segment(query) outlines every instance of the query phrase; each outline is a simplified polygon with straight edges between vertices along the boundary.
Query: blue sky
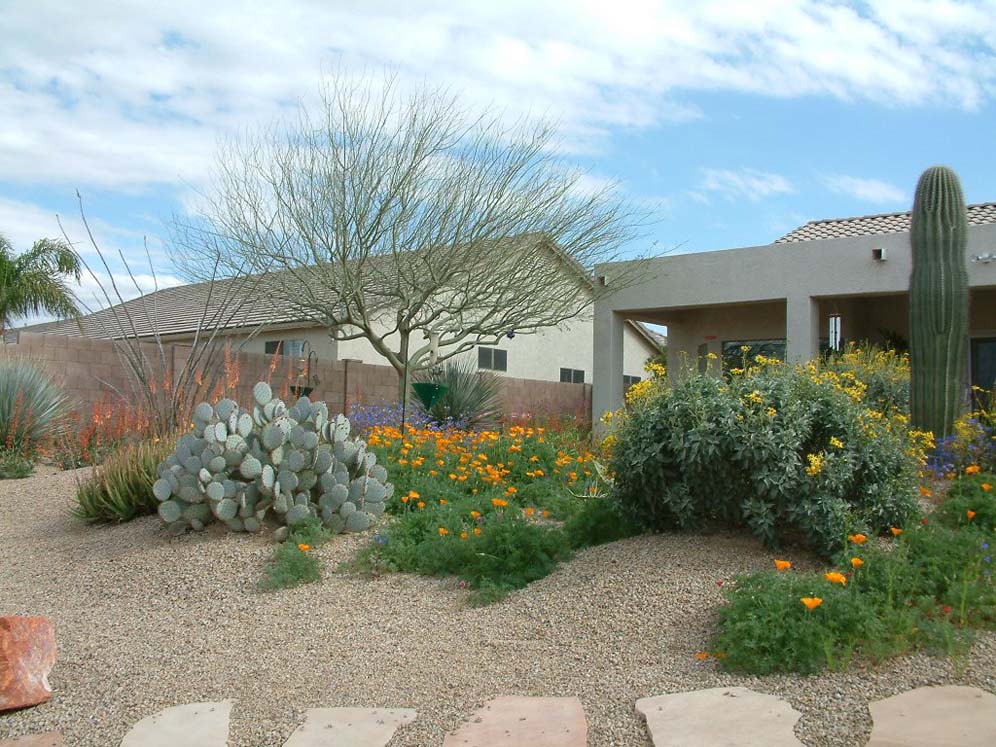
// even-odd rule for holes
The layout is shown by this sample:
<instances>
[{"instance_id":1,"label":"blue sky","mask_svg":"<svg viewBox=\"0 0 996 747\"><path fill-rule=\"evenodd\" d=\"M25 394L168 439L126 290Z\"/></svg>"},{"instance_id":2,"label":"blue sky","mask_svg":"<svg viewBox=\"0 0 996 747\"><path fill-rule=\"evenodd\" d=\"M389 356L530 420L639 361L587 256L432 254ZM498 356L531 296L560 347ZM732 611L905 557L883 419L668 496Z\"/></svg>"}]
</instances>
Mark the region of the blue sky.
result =
<instances>
[{"instance_id":1,"label":"blue sky","mask_svg":"<svg viewBox=\"0 0 996 747\"><path fill-rule=\"evenodd\" d=\"M136 262L143 288L151 283L144 256L148 245L162 283L177 282L164 257L162 240L172 215L185 215L209 181L218 136L263 126L314 100L323 69L366 70L390 66L405 79L449 86L474 107L558 121L563 155L586 169L593 185L615 179L631 199L654 210L655 221L634 251L693 251L765 244L807 220L909 209L918 173L931 164L946 163L960 173L968 202L995 201L996 2L878 0L874 3L789 0L658 2L601 1L391 2L145 3L0 2L5 35L0 56L0 229L22 250L34 239L60 233L54 215L60 214L73 241L83 241L75 194L81 192L98 242Z\"/></svg>"}]
</instances>

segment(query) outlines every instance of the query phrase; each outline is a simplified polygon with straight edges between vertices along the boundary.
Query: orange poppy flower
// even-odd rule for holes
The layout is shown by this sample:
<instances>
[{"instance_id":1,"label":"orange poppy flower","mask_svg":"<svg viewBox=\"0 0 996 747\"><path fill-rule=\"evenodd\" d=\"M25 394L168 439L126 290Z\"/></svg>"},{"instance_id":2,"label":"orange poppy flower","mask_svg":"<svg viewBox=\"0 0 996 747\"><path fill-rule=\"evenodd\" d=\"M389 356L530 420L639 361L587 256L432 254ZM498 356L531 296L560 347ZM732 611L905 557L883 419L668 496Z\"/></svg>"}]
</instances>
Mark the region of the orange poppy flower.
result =
<instances>
[{"instance_id":1,"label":"orange poppy flower","mask_svg":"<svg viewBox=\"0 0 996 747\"><path fill-rule=\"evenodd\" d=\"M845 586L847 582L846 577L842 574L835 571L824 574L824 579L832 583L840 584L841 586Z\"/></svg>"},{"instance_id":2,"label":"orange poppy flower","mask_svg":"<svg viewBox=\"0 0 996 747\"><path fill-rule=\"evenodd\" d=\"M299 550L303 552L307 552L311 550L310 545L302 543L297 546Z\"/></svg>"},{"instance_id":3,"label":"orange poppy flower","mask_svg":"<svg viewBox=\"0 0 996 747\"><path fill-rule=\"evenodd\" d=\"M490 502L496 507L505 507L508 505L508 501L499 498L495 498Z\"/></svg>"},{"instance_id":4,"label":"orange poppy flower","mask_svg":"<svg viewBox=\"0 0 996 747\"><path fill-rule=\"evenodd\" d=\"M482 531L480 527L474 527L473 532L474 535L477 536L481 535Z\"/></svg>"},{"instance_id":5,"label":"orange poppy flower","mask_svg":"<svg viewBox=\"0 0 996 747\"><path fill-rule=\"evenodd\" d=\"M897 537L902 534L903 530L901 528L895 527L890 527L890 532L891 532L893 536Z\"/></svg>"},{"instance_id":6,"label":"orange poppy flower","mask_svg":"<svg viewBox=\"0 0 996 747\"><path fill-rule=\"evenodd\" d=\"M921 486L920 486L919 490L921 495L925 497L932 497L932 491L925 487Z\"/></svg>"},{"instance_id":7,"label":"orange poppy flower","mask_svg":"<svg viewBox=\"0 0 996 747\"><path fill-rule=\"evenodd\" d=\"M867 537L861 533L855 533L857 534L848 535L848 539L855 544L862 544L867 541Z\"/></svg>"},{"instance_id":8,"label":"orange poppy flower","mask_svg":"<svg viewBox=\"0 0 996 747\"><path fill-rule=\"evenodd\" d=\"M860 568L864 565L864 561L858 557L853 557L850 561L852 566L856 569Z\"/></svg>"},{"instance_id":9,"label":"orange poppy flower","mask_svg":"<svg viewBox=\"0 0 996 747\"><path fill-rule=\"evenodd\" d=\"M979 473L981 470L980 466L976 464L967 466L965 470L965 474L970 475Z\"/></svg>"},{"instance_id":10,"label":"orange poppy flower","mask_svg":"<svg viewBox=\"0 0 996 747\"><path fill-rule=\"evenodd\" d=\"M980 487L984 492L988 492L992 490L992 485L988 483L982 483Z\"/></svg>"},{"instance_id":11,"label":"orange poppy flower","mask_svg":"<svg viewBox=\"0 0 996 747\"><path fill-rule=\"evenodd\" d=\"M445 536L449 534L449 531L444 527L439 527L438 530L438 534L441 536Z\"/></svg>"},{"instance_id":12,"label":"orange poppy flower","mask_svg":"<svg viewBox=\"0 0 996 747\"><path fill-rule=\"evenodd\" d=\"M801 603L805 605L807 609L811 611L818 607L822 604L822 598L816 597L804 597L800 599Z\"/></svg>"},{"instance_id":13,"label":"orange poppy flower","mask_svg":"<svg viewBox=\"0 0 996 747\"><path fill-rule=\"evenodd\" d=\"M792 565L790 561L785 560L775 559L774 564L778 571L783 571L791 569Z\"/></svg>"},{"instance_id":14,"label":"orange poppy flower","mask_svg":"<svg viewBox=\"0 0 996 747\"><path fill-rule=\"evenodd\" d=\"M975 518L976 512L973 510L967 510L966 513L968 520L971 520Z\"/></svg>"}]
</instances>

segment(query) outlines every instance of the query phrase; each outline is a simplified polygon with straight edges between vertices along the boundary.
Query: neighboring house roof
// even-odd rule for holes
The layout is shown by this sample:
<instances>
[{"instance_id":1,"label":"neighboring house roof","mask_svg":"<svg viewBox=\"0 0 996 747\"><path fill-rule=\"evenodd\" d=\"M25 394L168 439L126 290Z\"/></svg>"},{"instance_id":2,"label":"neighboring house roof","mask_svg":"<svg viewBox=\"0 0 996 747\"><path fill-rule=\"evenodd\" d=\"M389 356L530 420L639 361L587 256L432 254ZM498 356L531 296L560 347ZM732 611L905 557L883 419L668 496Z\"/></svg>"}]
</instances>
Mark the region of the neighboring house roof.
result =
<instances>
[{"instance_id":1,"label":"neighboring house roof","mask_svg":"<svg viewBox=\"0 0 996 747\"><path fill-rule=\"evenodd\" d=\"M836 219L811 221L776 240L774 243L784 243L908 232L910 227L910 212L903 212ZM970 225L996 224L996 203L990 202L966 206L968 221Z\"/></svg>"},{"instance_id":2,"label":"neighboring house roof","mask_svg":"<svg viewBox=\"0 0 996 747\"><path fill-rule=\"evenodd\" d=\"M299 307L284 299L283 294L267 294L262 284L243 279L223 279L214 281L164 288L126 302L82 316L79 321L68 319L32 325L9 331L66 335L80 335L80 323L85 336L100 338L120 337L123 324L129 335L141 337L191 335L200 328L253 329L262 326L313 326L317 323L303 314ZM564 262L567 268L588 283L592 283L591 276L571 257L553 246L555 255ZM544 241L540 234L525 234L510 242L511 247L518 248L531 243L551 247L552 242ZM654 333L639 322L632 321L631 325L652 348L657 349L659 345ZM244 302L236 313L227 313L224 307L233 303L233 297L243 298ZM257 297L253 301L246 294Z\"/></svg>"},{"instance_id":3,"label":"neighboring house roof","mask_svg":"<svg viewBox=\"0 0 996 747\"><path fill-rule=\"evenodd\" d=\"M300 320L300 315L292 314L290 304L282 304L275 298L267 297L265 302L245 302L236 314L226 314L222 305L232 302L233 283L241 282L231 279L213 281L165 288L105 309L82 316L80 321L85 336L100 338L121 337L121 328L139 337L165 336L194 333L202 324L202 320L225 319L229 328L250 327ZM67 319L23 327L16 331L68 335L80 335L77 320Z\"/></svg>"}]
</instances>

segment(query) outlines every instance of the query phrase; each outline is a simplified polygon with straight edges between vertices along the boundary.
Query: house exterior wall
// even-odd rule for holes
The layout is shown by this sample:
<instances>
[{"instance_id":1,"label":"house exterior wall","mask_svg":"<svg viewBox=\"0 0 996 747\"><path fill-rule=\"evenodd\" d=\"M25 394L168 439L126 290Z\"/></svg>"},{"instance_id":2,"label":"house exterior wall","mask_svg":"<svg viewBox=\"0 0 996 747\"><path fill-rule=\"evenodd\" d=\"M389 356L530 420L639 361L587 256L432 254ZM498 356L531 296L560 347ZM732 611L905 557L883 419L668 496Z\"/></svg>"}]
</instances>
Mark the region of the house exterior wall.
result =
<instances>
[{"instance_id":1,"label":"house exterior wall","mask_svg":"<svg viewBox=\"0 0 996 747\"><path fill-rule=\"evenodd\" d=\"M512 339L502 338L495 347L507 351L507 371L498 373L510 377L559 382L561 368L584 370L586 383L593 382L593 346L592 323L590 319L576 321L540 331L534 334L518 334ZM626 356L624 362L625 375L642 376L644 362L657 352L634 328L628 327L625 331ZM384 364L384 358L364 339L338 342L338 355L340 359L354 359L373 364ZM457 356L477 364L478 351L473 349ZM424 344L423 339L417 339L418 344Z\"/></svg>"},{"instance_id":2,"label":"house exterior wall","mask_svg":"<svg viewBox=\"0 0 996 747\"><path fill-rule=\"evenodd\" d=\"M668 325L669 356L694 356L700 344L715 346L729 337L760 337L761 330L770 330L772 337L786 337L789 358L802 361L818 353L820 339L826 337L826 317L836 306L844 316L844 339L875 338L879 329L906 330L905 300L896 301L907 292L912 263L908 232L789 243L663 257L645 268L648 281L626 287L595 304L595 346L610 353L596 360L593 404L596 415L622 403L622 378L619 348L610 338L621 333L621 318ZM996 327L993 294L996 290L996 263L968 263L969 284L973 291L971 332ZM996 225L969 226L968 255L985 254L996 248ZM610 287L613 274L626 271L625 262L600 266L595 271ZM885 248L887 257L884 262L873 259L872 249ZM782 307L784 318L779 326L774 306Z\"/></svg>"}]
</instances>

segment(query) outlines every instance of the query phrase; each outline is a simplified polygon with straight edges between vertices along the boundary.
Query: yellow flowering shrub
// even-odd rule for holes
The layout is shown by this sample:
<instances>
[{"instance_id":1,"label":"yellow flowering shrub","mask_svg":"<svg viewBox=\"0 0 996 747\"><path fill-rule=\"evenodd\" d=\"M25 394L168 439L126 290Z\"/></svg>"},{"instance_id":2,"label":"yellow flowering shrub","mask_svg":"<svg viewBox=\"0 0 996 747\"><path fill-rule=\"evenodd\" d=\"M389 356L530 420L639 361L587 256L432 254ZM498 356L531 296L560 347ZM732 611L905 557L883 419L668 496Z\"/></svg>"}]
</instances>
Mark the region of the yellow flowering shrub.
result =
<instances>
[{"instance_id":1,"label":"yellow flowering shrub","mask_svg":"<svg viewBox=\"0 0 996 747\"><path fill-rule=\"evenodd\" d=\"M659 530L714 524L744 526L774 546L784 533L803 534L817 551L828 554L836 550L855 521L877 533L902 525L916 511L916 475L925 458L928 436L910 432L901 396L881 382L894 382L906 362L895 354L851 352L826 367L817 362L794 366L770 357L756 356L743 371L724 380L704 374L653 390L622 417L612 418L614 440L609 467L614 477L616 494L632 516Z\"/></svg>"}]
</instances>

